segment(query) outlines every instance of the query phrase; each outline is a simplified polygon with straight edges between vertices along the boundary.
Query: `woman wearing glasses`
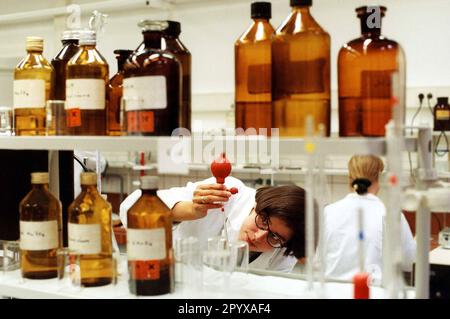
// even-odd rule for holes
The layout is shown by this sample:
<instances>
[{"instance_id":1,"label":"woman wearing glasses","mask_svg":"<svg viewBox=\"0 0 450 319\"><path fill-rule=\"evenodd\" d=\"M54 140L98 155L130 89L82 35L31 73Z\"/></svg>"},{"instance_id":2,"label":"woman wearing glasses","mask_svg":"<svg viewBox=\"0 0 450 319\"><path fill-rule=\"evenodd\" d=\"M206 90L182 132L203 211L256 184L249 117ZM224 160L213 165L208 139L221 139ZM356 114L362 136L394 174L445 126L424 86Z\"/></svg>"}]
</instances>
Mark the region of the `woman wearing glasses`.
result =
<instances>
[{"instance_id":1,"label":"woman wearing glasses","mask_svg":"<svg viewBox=\"0 0 450 319\"><path fill-rule=\"evenodd\" d=\"M181 222L174 227L173 239L193 236L197 237L204 249L208 238L221 235L224 229L229 240L242 240L248 242L250 253L250 268L289 272L293 269L298 259L305 257L305 238L304 234L305 220L305 190L295 185L262 188L257 190L248 187L239 180L232 177L227 177L224 185L215 183L215 177L199 182L189 183L184 187L177 187L165 190L159 190L158 195L172 211L174 221ZM137 199L140 195L140 190L136 190L121 205L120 209L122 222L126 225L126 211ZM228 191L234 187L238 189L238 193L233 195Z\"/></svg>"}]
</instances>

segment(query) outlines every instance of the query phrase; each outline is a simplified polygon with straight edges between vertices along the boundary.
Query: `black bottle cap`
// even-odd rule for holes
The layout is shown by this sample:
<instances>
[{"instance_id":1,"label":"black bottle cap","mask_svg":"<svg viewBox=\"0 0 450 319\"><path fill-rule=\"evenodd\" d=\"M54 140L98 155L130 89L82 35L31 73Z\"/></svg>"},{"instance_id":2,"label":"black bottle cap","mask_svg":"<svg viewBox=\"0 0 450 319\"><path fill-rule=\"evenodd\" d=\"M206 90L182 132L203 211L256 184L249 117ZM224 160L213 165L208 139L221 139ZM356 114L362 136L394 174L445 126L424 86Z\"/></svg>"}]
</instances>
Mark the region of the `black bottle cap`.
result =
<instances>
[{"instance_id":1,"label":"black bottle cap","mask_svg":"<svg viewBox=\"0 0 450 319\"><path fill-rule=\"evenodd\" d=\"M114 50L113 53L118 56L126 58L134 52L133 50L117 49L118 50Z\"/></svg>"},{"instance_id":2,"label":"black bottle cap","mask_svg":"<svg viewBox=\"0 0 450 319\"><path fill-rule=\"evenodd\" d=\"M440 105L448 105L448 97L437 97L437 104Z\"/></svg>"},{"instance_id":3,"label":"black bottle cap","mask_svg":"<svg viewBox=\"0 0 450 319\"><path fill-rule=\"evenodd\" d=\"M384 17L387 10L388 9L384 6L374 5L370 6L362 6L355 9L356 13L357 11L357 17L366 16L372 13L372 11L370 10L367 9L376 8L380 10L381 17Z\"/></svg>"},{"instance_id":4,"label":"black bottle cap","mask_svg":"<svg viewBox=\"0 0 450 319\"><path fill-rule=\"evenodd\" d=\"M181 32L181 26L180 22L168 20L167 23L168 23L168 27L164 31L167 35L177 37Z\"/></svg>"},{"instance_id":5,"label":"black bottle cap","mask_svg":"<svg viewBox=\"0 0 450 319\"><path fill-rule=\"evenodd\" d=\"M296 6L312 6L312 0L290 0L290 5L291 7Z\"/></svg>"},{"instance_id":6,"label":"black bottle cap","mask_svg":"<svg viewBox=\"0 0 450 319\"><path fill-rule=\"evenodd\" d=\"M254 19L262 18L263 19L271 19L271 3L269 2L253 2L251 5L251 18Z\"/></svg>"}]
</instances>

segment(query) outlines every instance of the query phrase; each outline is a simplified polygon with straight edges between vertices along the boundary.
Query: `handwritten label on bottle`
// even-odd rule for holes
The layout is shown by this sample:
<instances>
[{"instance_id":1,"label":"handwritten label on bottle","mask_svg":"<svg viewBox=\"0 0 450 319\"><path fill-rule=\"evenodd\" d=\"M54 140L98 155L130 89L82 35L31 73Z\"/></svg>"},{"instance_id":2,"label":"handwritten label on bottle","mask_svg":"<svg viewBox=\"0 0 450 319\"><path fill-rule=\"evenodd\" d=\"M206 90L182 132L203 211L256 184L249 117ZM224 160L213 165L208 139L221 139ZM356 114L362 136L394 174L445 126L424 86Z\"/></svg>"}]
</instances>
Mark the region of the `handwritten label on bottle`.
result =
<instances>
[{"instance_id":1,"label":"handwritten label on bottle","mask_svg":"<svg viewBox=\"0 0 450 319\"><path fill-rule=\"evenodd\" d=\"M14 80L13 85L13 104L14 108L41 108L45 107L45 80Z\"/></svg>"},{"instance_id":2,"label":"handwritten label on bottle","mask_svg":"<svg viewBox=\"0 0 450 319\"><path fill-rule=\"evenodd\" d=\"M86 225L70 223L68 225L68 235L69 249L73 250L80 254L97 254L101 252L101 224L90 224Z\"/></svg>"},{"instance_id":3,"label":"handwritten label on bottle","mask_svg":"<svg viewBox=\"0 0 450 319\"><path fill-rule=\"evenodd\" d=\"M25 250L35 251L55 249L59 247L58 234L58 225L56 219L51 221L33 222L24 221L20 221L20 249Z\"/></svg>"},{"instance_id":4,"label":"handwritten label on bottle","mask_svg":"<svg viewBox=\"0 0 450 319\"><path fill-rule=\"evenodd\" d=\"M158 109L163 109L167 108L167 91L166 76L142 76L140 77L133 77L124 79L123 84L123 98L125 101L125 110L128 111ZM140 103L126 103L127 100L133 101L137 100L142 102Z\"/></svg>"},{"instance_id":5,"label":"handwritten label on bottle","mask_svg":"<svg viewBox=\"0 0 450 319\"><path fill-rule=\"evenodd\" d=\"M284 83L286 92L290 94L304 94L321 93L325 92L325 72L326 60L322 58L320 59L301 61L291 61L285 66L286 70L289 74L284 76Z\"/></svg>"},{"instance_id":6,"label":"handwritten label on bottle","mask_svg":"<svg viewBox=\"0 0 450 319\"><path fill-rule=\"evenodd\" d=\"M100 110L105 109L105 82L101 79L67 79L66 82L66 109L78 108L82 110Z\"/></svg>"},{"instance_id":7,"label":"handwritten label on bottle","mask_svg":"<svg viewBox=\"0 0 450 319\"><path fill-rule=\"evenodd\" d=\"M164 228L152 229L132 229L128 228L127 231L127 248L128 260L134 261L141 260L139 261L152 260L161 260L166 258L165 230Z\"/></svg>"},{"instance_id":8,"label":"handwritten label on bottle","mask_svg":"<svg viewBox=\"0 0 450 319\"><path fill-rule=\"evenodd\" d=\"M450 110L436 110L435 116L437 121L438 120L443 121L450 120Z\"/></svg>"},{"instance_id":9,"label":"handwritten label on bottle","mask_svg":"<svg viewBox=\"0 0 450 319\"><path fill-rule=\"evenodd\" d=\"M361 71L361 97L363 98L386 99L390 99L392 95L392 89L391 82L392 76L395 71L385 70L387 71Z\"/></svg>"}]
</instances>

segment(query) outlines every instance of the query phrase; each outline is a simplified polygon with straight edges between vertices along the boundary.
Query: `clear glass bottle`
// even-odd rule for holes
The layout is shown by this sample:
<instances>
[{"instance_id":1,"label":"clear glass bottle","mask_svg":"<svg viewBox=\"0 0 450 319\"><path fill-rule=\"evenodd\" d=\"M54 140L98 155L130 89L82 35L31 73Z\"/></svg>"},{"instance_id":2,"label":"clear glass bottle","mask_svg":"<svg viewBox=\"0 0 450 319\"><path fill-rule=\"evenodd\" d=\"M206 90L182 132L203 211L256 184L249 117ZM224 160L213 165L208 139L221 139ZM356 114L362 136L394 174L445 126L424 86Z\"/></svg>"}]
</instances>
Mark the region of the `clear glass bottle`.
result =
<instances>
[{"instance_id":1,"label":"clear glass bottle","mask_svg":"<svg viewBox=\"0 0 450 319\"><path fill-rule=\"evenodd\" d=\"M339 52L338 62L339 110L339 136L385 136L385 126L392 116L393 86L401 87L405 80L405 58L401 46L396 42L388 39L381 35L381 21L387 9L382 6L365 6L355 9L361 24L361 37L353 40L344 45ZM399 82L396 86L392 76L397 73Z\"/></svg>"},{"instance_id":2,"label":"clear glass bottle","mask_svg":"<svg viewBox=\"0 0 450 319\"><path fill-rule=\"evenodd\" d=\"M167 21L156 21L144 20L138 24L142 29L145 45L133 53L124 65L123 98L125 113L126 130L128 135L165 136L170 136L174 130L180 126L180 121L182 86L182 67L178 59L171 53L162 49L161 45L165 30L168 26Z\"/></svg>"},{"instance_id":3,"label":"clear glass bottle","mask_svg":"<svg viewBox=\"0 0 450 319\"><path fill-rule=\"evenodd\" d=\"M62 214L61 203L49 191L49 174L37 172L31 174L31 179L32 189L20 203L19 207L20 217L20 250L21 270L23 278L36 279L42 279L55 278L57 275L57 251L62 245Z\"/></svg>"},{"instance_id":4,"label":"clear glass bottle","mask_svg":"<svg viewBox=\"0 0 450 319\"><path fill-rule=\"evenodd\" d=\"M434 108L434 131L450 131L450 106L448 102L448 97L438 97L436 106Z\"/></svg>"},{"instance_id":5,"label":"clear glass bottle","mask_svg":"<svg viewBox=\"0 0 450 319\"><path fill-rule=\"evenodd\" d=\"M269 21L271 18L271 3L267 2L255 2L251 4L251 16L253 23L235 43L235 122L236 128L242 128L246 130L254 127L259 134L259 129L266 129L269 136L272 125L272 72L271 37L275 31Z\"/></svg>"},{"instance_id":6,"label":"clear glass bottle","mask_svg":"<svg viewBox=\"0 0 450 319\"><path fill-rule=\"evenodd\" d=\"M46 131L45 127L46 119L45 103L49 99L53 80L53 68L43 56L43 50L44 46L43 39L39 37L26 37L26 45L27 55L16 67L14 71L13 98L15 130L16 135L45 135Z\"/></svg>"},{"instance_id":7,"label":"clear glass bottle","mask_svg":"<svg viewBox=\"0 0 450 319\"><path fill-rule=\"evenodd\" d=\"M272 74L273 123L274 127L280 129L280 136L305 136L305 121L308 115L313 116L317 132L320 124L326 127L326 136L330 135L331 110L330 105L330 35L315 21L310 12L313 0L290 0L292 12L276 31L272 41Z\"/></svg>"},{"instance_id":8,"label":"clear glass bottle","mask_svg":"<svg viewBox=\"0 0 450 319\"><path fill-rule=\"evenodd\" d=\"M112 136L116 136L123 135L121 121L121 102L123 91L123 66L126 60L133 52L132 50L115 50L114 53L116 56L118 69L116 74L110 79L108 87L108 96L107 123L107 131L108 135Z\"/></svg>"},{"instance_id":9,"label":"clear glass bottle","mask_svg":"<svg viewBox=\"0 0 450 319\"><path fill-rule=\"evenodd\" d=\"M68 235L69 249L79 255L80 267L81 285L88 287L106 285L111 283L114 276L112 254L112 222L111 218L112 207L99 193L97 189L97 173L85 172L80 175L81 192L79 195L68 208Z\"/></svg>"},{"instance_id":10,"label":"clear glass bottle","mask_svg":"<svg viewBox=\"0 0 450 319\"><path fill-rule=\"evenodd\" d=\"M136 295L159 295L172 292L174 287L174 264L172 246L172 219L170 209L157 197L158 181L158 177L154 176L142 176L141 182L142 195L127 212L127 246L129 277L129 288L132 293Z\"/></svg>"},{"instance_id":11,"label":"clear glass bottle","mask_svg":"<svg viewBox=\"0 0 450 319\"><path fill-rule=\"evenodd\" d=\"M106 109L107 97L106 92L109 80L109 66L105 59L96 48L96 35L95 31L87 30L80 31L79 50L69 61L67 65L66 96L66 107L67 129L68 135L106 135Z\"/></svg>"}]
</instances>

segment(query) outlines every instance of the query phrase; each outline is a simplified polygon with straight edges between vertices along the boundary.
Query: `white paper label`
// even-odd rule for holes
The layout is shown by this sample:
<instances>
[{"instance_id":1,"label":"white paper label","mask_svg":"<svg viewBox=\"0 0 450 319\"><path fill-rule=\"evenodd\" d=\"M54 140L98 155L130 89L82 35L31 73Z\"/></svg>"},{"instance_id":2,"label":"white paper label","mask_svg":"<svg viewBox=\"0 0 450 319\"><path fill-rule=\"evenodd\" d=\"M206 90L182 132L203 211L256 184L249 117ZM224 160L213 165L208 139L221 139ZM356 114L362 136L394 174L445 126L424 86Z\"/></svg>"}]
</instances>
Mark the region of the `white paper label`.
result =
<instances>
[{"instance_id":1,"label":"white paper label","mask_svg":"<svg viewBox=\"0 0 450 319\"><path fill-rule=\"evenodd\" d=\"M14 108L41 108L45 107L45 80L14 80L13 87L13 92L14 96L13 99L13 104Z\"/></svg>"},{"instance_id":2,"label":"white paper label","mask_svg":"<svg viewBox=\"0 0 450 319\"><path fill-rule=\"evenodd\" d=\"M80 254L97 254L101 252L101 224L92 224L84 225L69 223L68 226L68 235L69 249L75 251Z\"/></svg>"},{"instance_id":3,"label":"white paper label","mask_svg":"<svg viewBox=\"0 0 450 319\"><path fill-rule=\"evenodd\" d=\"M70 79L66 81L66 109L77 108L84 110L100 110L105 109L105 84L103 80L99 79Z\"/></svg>"},{"instance_id":4,"label":"white paper label","mask_svg":"<svg viewBox=\"0 0 450 319\"><path fill-rule=\"evenodd\" d=\"M143 76L141 77L133 77L124 79L123 84L123 101L126 111L131 111L147 109L163 109L167 108L167 91L166 76Z\"/></svg>"},{"instance_id":5,"label":"white paper label","mask_svg":"<svg viewBox=\"0 0 450 319\"><path fill-rule=\"evenodd\" d=\"M152 229L133 229L127 228L127 250L128 260L137 260L141 261L150 260L161 260L166 258L165 232L164 228Z\"/></svg>"},{"instance_id":6,"label":"white paper label","mask_svg":"<svg viewBox=\"0 0 450 319\"><path fill-rule=\"evenodd\" d=\"M59 244L58 239L58 225L56 219L51 221L33 222L24 221L20 221L20 249L25 250L35 251L48 250L58 248Z\"/></svg>"}]
</instances>

